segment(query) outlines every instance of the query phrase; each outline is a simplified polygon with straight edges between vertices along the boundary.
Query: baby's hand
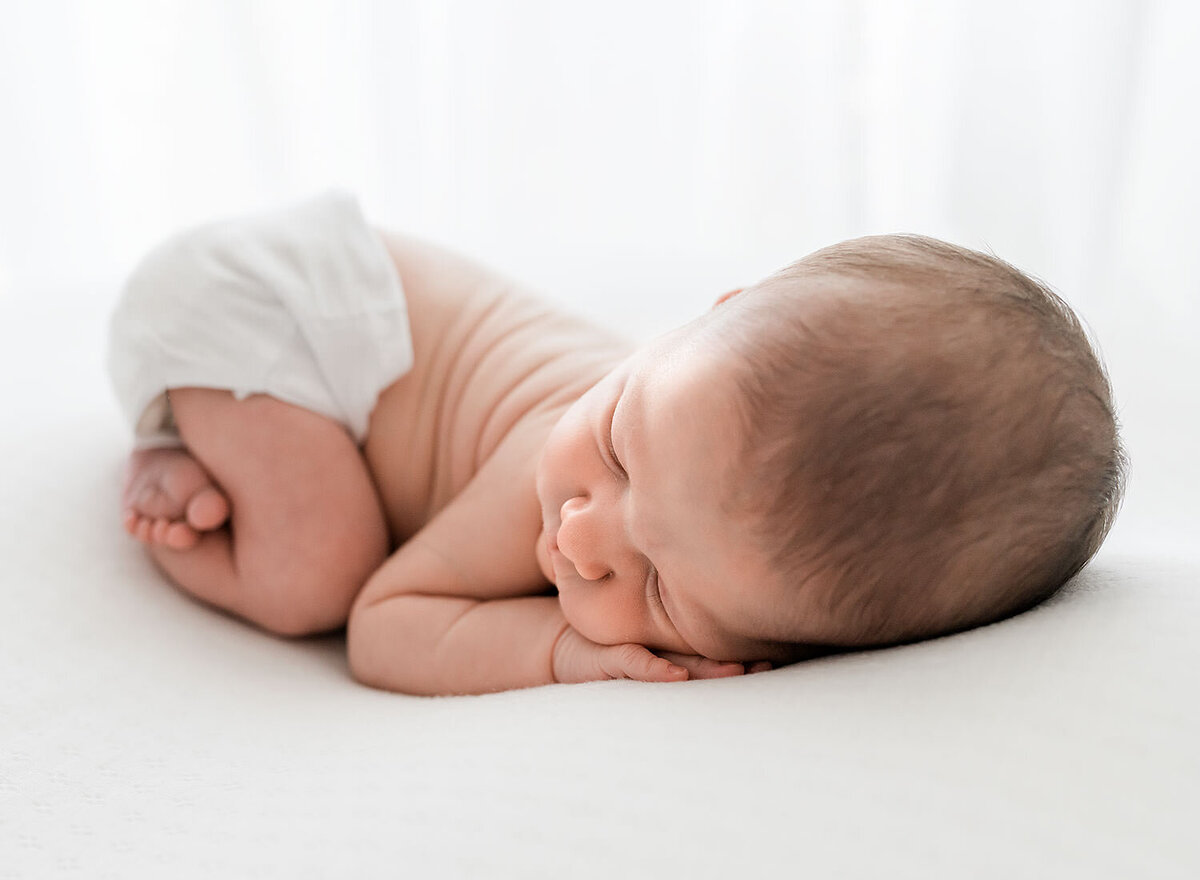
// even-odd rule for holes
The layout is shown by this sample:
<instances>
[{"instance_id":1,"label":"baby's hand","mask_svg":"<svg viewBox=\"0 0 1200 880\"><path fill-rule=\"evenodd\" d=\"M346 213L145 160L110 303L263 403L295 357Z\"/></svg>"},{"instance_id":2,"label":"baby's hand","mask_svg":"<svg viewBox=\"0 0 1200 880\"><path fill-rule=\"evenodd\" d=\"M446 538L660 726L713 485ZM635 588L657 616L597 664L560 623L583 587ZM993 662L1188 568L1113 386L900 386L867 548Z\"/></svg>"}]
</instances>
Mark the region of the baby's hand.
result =
<instances>
[{"instance_id":1,"label":"baby's hand","mask_svg":"<svg viewBox=\"0 0 1200 880\"><path fill-rule=\"evenodd\" d=\"M718 661L699 655L689 655L672 652L657 652L659 656L687 669L690 679L702 679L728 677L748 673L755 673L770 670L773 665L768 661L759 661L744 664L737 662Z\"/></svg>"},{"instance_id":2,"label":"baby's hand","mask_svg":"<svg viewBox=\"0 0 1200 880\"><path fill-rule=\"evenodd\" d=\"M652 682L666 682L705 678L717 678L743 674L746 670L742 663L722 662L699 656L664 652L661 656L638 644L633 643L611 646L598 644L590 641L568 626L555 644L552 662L555 682L568 683L621 678ZM760 671L754 667L749 671Z\"/></svg>"}]
</instances>

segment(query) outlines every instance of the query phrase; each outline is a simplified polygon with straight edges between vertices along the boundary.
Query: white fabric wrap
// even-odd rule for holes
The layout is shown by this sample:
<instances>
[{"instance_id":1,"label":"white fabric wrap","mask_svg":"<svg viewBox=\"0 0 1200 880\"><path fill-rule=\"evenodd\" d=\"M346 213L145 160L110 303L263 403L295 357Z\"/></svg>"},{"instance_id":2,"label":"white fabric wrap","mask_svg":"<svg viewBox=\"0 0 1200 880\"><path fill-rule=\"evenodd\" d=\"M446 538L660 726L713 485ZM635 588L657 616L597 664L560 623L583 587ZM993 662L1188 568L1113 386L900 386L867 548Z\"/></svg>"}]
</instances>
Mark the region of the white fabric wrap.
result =
<instances>
[{"instance_id":1,"label":"white fabric wrap","mask_svg":"<svg viewBox=\"0 0 1200 880\"><path fill-rule=\"evenodd\" d=\"M406 302L396 269L379 236L368 227L354 197L333 192L283 210L214 223L176 235L151 251L128 279L110 325L108 367L116 395L141 448L179 444L165 391L183 386L228 389L239 399L261 392L339 421L361 444L379 392L412 368L413 352Z\"/></svg>"}]
</instances>

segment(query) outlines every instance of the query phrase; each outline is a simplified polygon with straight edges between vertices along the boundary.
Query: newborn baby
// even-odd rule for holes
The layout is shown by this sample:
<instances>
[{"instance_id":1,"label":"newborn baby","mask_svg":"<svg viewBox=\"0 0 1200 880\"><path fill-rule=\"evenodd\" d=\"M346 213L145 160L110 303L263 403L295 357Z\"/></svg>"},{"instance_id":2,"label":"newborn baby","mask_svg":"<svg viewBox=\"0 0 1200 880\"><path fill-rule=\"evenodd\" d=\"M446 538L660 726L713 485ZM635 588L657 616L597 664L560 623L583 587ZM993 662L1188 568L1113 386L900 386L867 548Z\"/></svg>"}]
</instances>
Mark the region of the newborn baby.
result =
<instances>
[{"instance_id":1,"label":"newborn baby","mask_svg":"<svg viewBox=\"0 0 1200 880\"><path fill-rule=\"evenodd\" d=\"M1095 554L1120 504L1124 465L1106 376L1071 310L1050 290L995 258L920 236L869 236L820 250L747 289L727 294L693 322L637 348L539 302L478 265L416 240L370 230L352 198L334 194L280 212L207 226L175 237L149 254L129 280L111 327L110 368L119 399L138 436L123 497L125 525L171 579L190 594L274 633L297 636L346 626L350 671L366 685L417 694L471 693L618 677L662 682L743 674L830 650L897 644L958 631L1020 612L1051 595Z\"/></svg>"}]
</instances>

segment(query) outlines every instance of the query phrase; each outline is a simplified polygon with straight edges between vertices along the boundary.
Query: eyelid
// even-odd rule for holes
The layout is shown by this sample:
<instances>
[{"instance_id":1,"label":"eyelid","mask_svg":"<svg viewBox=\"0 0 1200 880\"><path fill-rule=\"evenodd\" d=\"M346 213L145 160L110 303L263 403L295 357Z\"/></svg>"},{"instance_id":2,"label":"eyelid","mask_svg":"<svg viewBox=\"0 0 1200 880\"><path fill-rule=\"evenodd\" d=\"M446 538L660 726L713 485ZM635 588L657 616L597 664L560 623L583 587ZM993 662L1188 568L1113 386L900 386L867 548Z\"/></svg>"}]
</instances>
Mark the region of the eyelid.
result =
<instances>
[{"instance_id":1,"label":"eyelid","mask_svg":"<svg viewBox=\"0 0 1200 880\"><path fill-rule=\"evenodd\" d=\"M606 451L612 464L622 477L627 477L627 473L623 465L618 458L615 451L615 447L613 439L613 424L615 417L616 404L609 416L608 425L606 436Z\"/></svg>"},{"instance_id":2,"label":"eyelid","mask_svg":"<svg viewBox=\"0 0 1200 880\"><path fill-rule=\"evenodd\" d=\"M669 621L671 620L670 614L667 610L662 598L661 589L661 584L656 567L651 563L647 583L648 587L647 592L647 598L660 608Z\"/></svg>"}]
</instances>

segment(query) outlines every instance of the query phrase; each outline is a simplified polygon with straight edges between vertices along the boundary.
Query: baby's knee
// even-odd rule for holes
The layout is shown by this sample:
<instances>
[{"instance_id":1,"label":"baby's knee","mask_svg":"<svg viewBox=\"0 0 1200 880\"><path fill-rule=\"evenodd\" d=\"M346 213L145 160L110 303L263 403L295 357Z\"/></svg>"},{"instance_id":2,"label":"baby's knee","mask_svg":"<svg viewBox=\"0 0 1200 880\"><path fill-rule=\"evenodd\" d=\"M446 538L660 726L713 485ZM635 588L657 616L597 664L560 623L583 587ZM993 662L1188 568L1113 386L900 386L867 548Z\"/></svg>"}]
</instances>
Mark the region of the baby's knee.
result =
<instances>
[{"instance_id":1,"label":"baby's knee","mask_svg":"<svg viewBox=\"0 0 1200 880\"><path fill-rule=\"evenodd\" d=\"M386 542L328 542L320 546L306 546L293 540L282 540L277 547L260 548L258 554L244 554L245 564L240 566L241 606L237 611L263 629L280 636L299 637L320 634L345 626L354 601L366 582L386 558Z\"/></svg>"},{"instance_id":2,"label":"baby's knee","mask_svg":"<svg viewBox=\"0 0 1200 880\"><path fill-rule=\"evenodd\" d=\"M273 612L266 615L256 622L260 628L274 635L285 638L302 638L315 636L338 629L340 625L323 616L304 611L297 610L280 613Z\"/></svg>"},{"instance_id":3,"label":"baby's knee","mask_svg":"<svg viewBox=\"0 0 1200 880\"><path fill-rule=\"evenodd\" d=\"M246 616L263 629L278 636L295 638L318 635L339 629L346 624L353 601L363 584L349 579L345 573L332 573L316 578L290 578L285 582L259 584L255 590L254 608L247 610Z\"/></svg>"}]
</instances>

